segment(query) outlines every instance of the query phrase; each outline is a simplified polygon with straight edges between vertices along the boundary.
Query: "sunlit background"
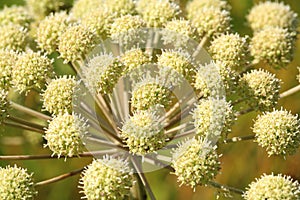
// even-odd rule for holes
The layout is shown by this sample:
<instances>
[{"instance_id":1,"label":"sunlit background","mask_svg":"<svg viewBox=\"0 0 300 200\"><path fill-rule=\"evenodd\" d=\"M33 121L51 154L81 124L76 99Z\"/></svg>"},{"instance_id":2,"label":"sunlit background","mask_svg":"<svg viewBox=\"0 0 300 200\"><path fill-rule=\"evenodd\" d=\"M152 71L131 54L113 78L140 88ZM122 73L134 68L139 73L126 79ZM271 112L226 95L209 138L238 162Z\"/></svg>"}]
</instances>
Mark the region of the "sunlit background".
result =
<instances>
[{"instance_id":1,"label":"sunlit background","mask_svg":"<svg viewBox=\"0 0 300 200\"><path fill-rule=\"evenodd\" d=\"M277 156L269 158L264 150L251 141L246 141L238 143L221 145L218 152L224 154L221 158L222 166L221 174L217 176L217 182L243 189L252 181L264 173L283 173L291 176L300 181L300 152L285 159ZM162 170L145 174L149 179L150 184L158 200L200 200L206 200L215 199L216 193L214 189L203 187L198 187L194 193L189 187L179 187L176 181L176 177L172 175L166 170ZM0 155L23 154L52 154L47 148L42 148L42 143L41 136L32 132L23 132L22 130L13 128L3 128L1 133L0 146ZM43 180L83 167L91 162L90 158L68 159L65 163L64 159L38 160L12 162L0 161L1 166L15 163L20 166L27 168L30 172L34 172L34 176L37 182ZM35 199L42 200L79 200L82 196L79 192L78 183L79 175L68 179L38 188L39 196ZM233 29L242 35L246 34L251 35L251 32L246 23L245 17L251 7L259 1L245 0L228 0L232 7L231 14L233 21ZM298 72L296 67L300 65L300 40L298 39L296 52L294 61L284 69L277 71L272 70L265 66L260 66L275 73L277 77L283 80L282 92L298 84L295 78ZM256 113L251 113L239 118L233 129L233 133L229 136L243 135L247 135L251 134L251 127ZM278 109L282 106L296 114L300 112L300 93L286 98L279 101ZM41 105L39 96L32 92L26 97L12 97L16 101L29 107L36 109L40 109ZM57 74L70 73L73 72L60 62L55 63ZM300 1L296 0L285 0L284 2L290 5L294 11L300 14ZM0 0L0 8L14 4L24 4L23 0ZM242 199L238 195L232 199ZM181 4L183 5L187 2L182 0ZM26 119L30 120L27 115ZM21 112L18 116L22 116ZM39 105L39 107L33 106Z\"/></svg>"}]
</instances>

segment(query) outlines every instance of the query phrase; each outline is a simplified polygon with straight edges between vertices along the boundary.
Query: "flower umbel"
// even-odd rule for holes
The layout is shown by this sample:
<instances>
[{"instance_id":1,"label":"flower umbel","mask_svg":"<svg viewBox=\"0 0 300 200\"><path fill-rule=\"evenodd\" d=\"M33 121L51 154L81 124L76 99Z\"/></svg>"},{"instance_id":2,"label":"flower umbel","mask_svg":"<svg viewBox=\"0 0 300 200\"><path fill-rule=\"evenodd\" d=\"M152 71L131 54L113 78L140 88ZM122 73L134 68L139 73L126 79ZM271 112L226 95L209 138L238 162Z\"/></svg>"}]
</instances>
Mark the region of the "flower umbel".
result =
<instances>
[{"instance_id":1,"label":"flower umbel","mask_svg":"<svg viewBox=\"0 0 300 200\"><path fill-rule=\"evenodd\" d=\"M86 199L91 200L98 200L100 199L105 200L124 199L128 199L130 195L130 190L133 184L132 169L130 169L128 162L120 158L115 158L106 156L101 159L94 160L85 170L81 179L82 188Z\"/></svg>"},{"instance_id":2,"label":"flower umbel","mask_svg":"<svg viewBox=\"0 0 300 200\"><path fill-rule=\"evenodd\" d=\"M266 112L256 118L253 128L253 132L255 133L256 141L260 146L264 147L267 151L269 156L274 155L280 155L285 156L294 154L300 145L300 131L299 133L300 126L300 122L297 115L293 115L289 112L281 109L282 110L274 110L271 112Z\"/></svg>"},{"instance_id":3,"label":"flower umbel","mask_svg":"<svg viewBox=\"0 0 300 200\"><path fill-rule=\"evenodd\" d=\"M0 180L0 199L7 200L20 199L33 200L36 195L37 195L37 191L35 189L33 179L33 174L29 174L26 169L20 168L15 165L16 166L10 167L12 166L8 166L4 168L0 167L0 176L2 177Z\"/></svg>"}]
</instances>

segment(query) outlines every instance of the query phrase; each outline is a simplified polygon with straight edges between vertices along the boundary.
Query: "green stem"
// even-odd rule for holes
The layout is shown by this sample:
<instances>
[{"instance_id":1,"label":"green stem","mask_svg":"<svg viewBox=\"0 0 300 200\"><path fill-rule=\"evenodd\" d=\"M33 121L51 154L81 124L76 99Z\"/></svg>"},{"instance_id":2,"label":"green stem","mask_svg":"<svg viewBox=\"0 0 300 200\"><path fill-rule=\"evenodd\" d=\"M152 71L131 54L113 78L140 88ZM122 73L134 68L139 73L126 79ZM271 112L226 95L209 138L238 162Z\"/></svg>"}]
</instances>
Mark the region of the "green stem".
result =
<instances>
[{"instance_id":1,"label":"green stem","mask_svg":"<svg viewBox=\"0 0 300 200\"><path fill-rule=\"evenodd\" d=\"M32 116L46 120L51 120L51 117L42 113L29 108L24 106L11 101L10 104L11 107L22 112Z\"/></svg>"},{"instance_id":2,"label":"green stem","mask_svg":"<svg viewBox=\"0 0 300 200\"><path fill-rule=\"evenodd\" d=\"M68 173L63 174L50 179L44 180L46 181L41 181L35 184L36 187L41 186L56 182L63 180L67 178L71 177L80 173L84 170L84 168L80 168L82 169L79 169L72 171Z\"/></svg>"},{"instance_id":3,"label":"green stem","mask_svg":"<svg viewBox=\"0 0 300 200\"><path fill-rule=\"evenodd\" d=\"M42 134L44 134L44 130L31 127L26 125L14 123L8 122L4 121L6 122L3 122L3 124L13 127L14 127L27 130L30 131L36 132Z\"/></svg>"},{"instance_id":4,"label":"green stem","mask_svg":"<svg viewBox=\"0 0 300 200\"><path fill-rule=\"evenodd\" d=\"M153 193L151 188L143 172L142 173L142 169L140 165L136 159L137 158L131 158L131 160L141 182L147 191L151 200L156 200L156 198Z\"/></svg>"},{"instance_id":5,"label":"green stem","mask_svg":"<svg viewBox=\"0 0 300 200\"><path fill-rule=\"evenodd\" d=\"M147 196L144 186L143 188L143 184L139 176L137 176L139 175L135 173L135 176L137 181L135 185L134 186L135 188L134 193L135 191L134 195L136 198L136 200L147 200Z\"/></svg>"},{"instance_id":6,"label":"green stem","mask_svg":"<svg viewBox=\"0 0 300 200\"><path fill-rule=\"evenodd\" d=\"M44 128L44 127L38 124L37 124L23 120L19 118L11 116L9 116L8 119L14 122L19 123L24 125L29 126L34 128L43 130Z\"/></svg>"},{"instance_id":7,"label":"green stem","mask_svg":"<svg viewBox=\"0 0 300 200\"><path fill-rule=\"evenodd\" d=\"M229 192L228 191L241 195L244 194L244 191L236 188L224 185L211 181L208 184L212 186L213 187L217 188L225 192Z\"/></svg>"},{"instance_id":8,"label":"green stem","mask_svg":"<svg viewBox=\"0 0 300 200\"><path fill-rule=\"evenodd\" d=\"M280 94L280 98L284 98L289 96L293 94L298 92L299 90L300 92L300 85L298 85Z\"/></svg>"},{"instance_id":9,"label":"green stem","mask_svg":"<svg viewBox=\"0 0 300 200\"><path fill-rule=\"evenodd\" d=\"M32 160L49 159L55 159L60 158L56 155L6 155L4 156L0 156L0 160ZM115 153L115 151L107 150L103 150L99 151L87 152L81 153L75 156L76 155L67 158L76 158L89 157L93 157L96 155L104 155L108 154Z\"/></svg>"},{"instance_id":10,"label":"green stem","mask_svg":"<svg viewBox=\"0 0 300 200\"><path fill-rule=\"evenodd\" d=\"M233 143L237 142L242 141L252 140L255 139L255 135L249 135L247 136L235 137L228 139L226 139L222 142L225 143Z\"/></svg>"},{"instance_id":11,"label":"green stem","mask_svg":"<svg viewBox=\"0 0 300 200\"><path fill-rule=\"evenodd\" d=\"M237 117L251 112L256 110L253 108L248 108L248 109L240 111L237 113Z\"/></svg>"}]
</instances>

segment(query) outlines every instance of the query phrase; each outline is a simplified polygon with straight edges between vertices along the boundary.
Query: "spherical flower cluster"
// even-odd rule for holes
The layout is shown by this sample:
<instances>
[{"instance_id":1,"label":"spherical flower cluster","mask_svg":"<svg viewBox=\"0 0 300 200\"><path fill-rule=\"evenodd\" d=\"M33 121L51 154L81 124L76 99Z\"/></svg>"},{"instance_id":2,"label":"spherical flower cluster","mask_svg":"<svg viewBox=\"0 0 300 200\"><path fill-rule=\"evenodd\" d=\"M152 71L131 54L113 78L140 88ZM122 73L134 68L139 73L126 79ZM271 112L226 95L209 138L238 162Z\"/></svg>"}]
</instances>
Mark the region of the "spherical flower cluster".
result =
<instances>
[{"instance_id":1,"label":"spherical flower cluster","mask_svg":"<svg viewBox=\"0 0 300 200\"><path fill-rule=\"evenodd\" d=\"M48 85L46 90L44 91L43 96L43 106L45 110L55 115L56 115L60 113L71 113L72 111L73 106L73 102L76 97L76 92L78 92L79 88L79 82L74 79L76 78L69 76L63 76L58 78L51 81Z\"/></svg>"},{"instance_id":2,"label":"spherical flower cluster","mask_svg":"<svg viewBox=\"0 0 300 200\"><path fill-rule=\"evenodd\" d=\"M293 181L291 177L279 174L280 175L272 175L274 174L268 175L264 174L263 176L250 184L249 187L243 196L245 200L260 200L264 199L281 200L285 199L288 200L296 200L300 199L300 186L298 182L297 181Z\"/></svg>"},{"instance_id":3,"label":"spherical flower cluster","mask_svg":"<svg viewBox=\"0 0 300 200\"><path fill-rule=\"evenodd\" d=\"M82 19L89 14L93 13L100 8L103 7L103 1L95 0L76 0L71 10L71 14L75 17L81 19L82 17Z\"/></svg>"},{"instance_id":4,"label":"spherical flower cluster","mask_svg":"<svg viewBox=\"0 0 300 200\"><path fill-rule=\"evenodd\" d=\"M4 120L9 116L8 113L9 107L9 103L7 98L8 92L2 89L0 89L0 126Z\"/></svg>"},{"instance_id":5,"label":"spherical flower cluster","mask_svg":"<svg viewBox=\"0 0 300 200\"><path fill-rule=\"evenodd\" d=\"M159 83L161 82L155 79L147 78L146 79L136 84L136 85L133 90L132 94L131 101L132 108L139 110L146 110L154 106L158 105L162 105L163 107L167 107L170 103L170 98L172 94L170 90L169 89L164 86L166 85Z\"/></svg>"},{"instance_id":6,"label":"spherical flower cluster","mask_svg":"<svg viewBox=\"0 0 300 200\"><path fill-rule=\"evenodd\" d=\"M26 169L20 168L16 166L12 167L7 165L4 169L0 167L0 199L7 200L20 199L33 200L36 195L37 195L37 192L34 187L33 176L33 174L29 174Z\"/></svg>"},{"instance_id":7,"label":"spherical flower cluster","mask_svg":"<svg viewBox=\"0 0 300 200\"><path fill-rule=\"evenodd\" d=\"M236 32L235 34L231 33L226 33L228 34L223 34L215 38L211 43L210 48L209 46L209 51L211 54L213 59L217 61L222 62L225 66L235 70L242 71L246 66L248 61L249 49L247 42L247 37L243 37L239 36Z\"/></svg>"},{"instance_id":8,"label":"spherical flower cluster","mask_svg":"<svg viewBox=\"0 0 300 200\"><path fill-rule=\"evenodd\" d=\"M65 31L59 38L58 50L60 54L60 57L63 58L65 63L78 61L88 54L89 51L94 47L97 42L97 37L95 31L92 30L80 24L79 24L67 28Z\"/></svg>"},{"instance_id":9,"label":"spherical flower cluster","mask_svg":"<svg viewBox=\"0 0 300 200\"><path fill-rule=\"evenodd\" d=\"M207 36L208 37L220 34L230 30L230 22L231 20L229 11L225 10L221 10L220 8L214 7L203 7L202 9L195 13L191 15L188 15L188 17L191 21L192 25L196 28L199 35L201 37Z\"/></svg>"},{"instance_id":10,"label":"spherical flower cluster","mask_svg":"<svg viewBox=\"0 0 300 200\"><path fill-rule=\"evenodd\" d=\"M294 43L296 34L295 32L289 32L288 29L285 29L277 27L267 27L262 30L255 33L250 43L250 52L254 59L254 63L258 63L259 61L263 61L269 64L275 68L280 68L285 66L290 63L293 58Z\"/></svg>"},{"instance_id":11,"label":"spherical flower cluster","mask_svg":"<svg viewBox=\"0 0 300 200\"><path fill-rule=\"evenodd\" d=\"M22 6L12 6L10 7L4 7L0 12L0 26L5 25L7 25L11 23L19 25L26 28L28 27L32 20L32 16L31 16L26 8Z\"/></svg>"},{"instance_id":12,"label":"spherical flower cluster","mask_svg":"<svg viewBox=\"0 0 300 200\"><path fill-rule=\"evenodd\" d=\"M232 107L229 102L228 103L224 97L224 99L216 98L210 98L208 99L204 99L199 102L193 112L194 125L196 129L196 133L198 136L205 137L210 141L218 141L218 139L226 139L227 135L230 131L230 127L231 127L235 119L235 115Z\"/></svg>"},{"instance_id":13,"label":"spherical flower cluster","mask_svg":"<svg viewBox=\"0 0 300 200\"><path fill-rule=\"evenodd\" d=\"M125 52L120 58L120 62L122 62L125 68L123 73L126 74L132 75L132 73L138 73L138 68L151 62L151 57L142 51L143 50L138 48L134 48L130 50ZM136 76L136 78L138 77L140 76Z\"/></svg>"},{"instance_id":14,"label":"spherical flower cluster","mask_svg":"<svg viewBox=\"0 0 300 200\"><path fill-rule=\"evenodd\" d=\"M161 32L162 34L162 39L164 42L164 44L169 44L174 45L175 48L182 48L187 44L189 40L192 40L197 39L197 35L196 30L191 24L190 21L182 19L173 19L173 20L166 22L164 29L163 28Z\"/></svg>"},{"instance_id":15,"label":"spherical flower cluster","mask_svg":"<svg viewBox=\"0 0 300 200\"><path fill-rule=\"evenodd\" d=\"M179 11L179 6L174 3L169 1L169 0L140 0L137 2L137 6L136 8L138 12L142 17L146 23L148 27L162 27L166 22L171 20L176 17Z\"/></svg>"},{"instance_id":16,"label":"spherical flower cluster","mask_svg":"<svg viewBox=\"0 0 300 200\"><path fill-rule=\"evenodd\" d=\"M134 154L143 155L154 152L164 147L166 143L167 138L165 132L163 128L163 123L160 121L158 116L156 116L154 111L144 110L146 111L139 111L133 114L130 118L126 120L121 130L121 136L129 148L129 151Z\"/></svg>"},{"instance_id":17,"label":"spherical flower cluster","mask_svg":"<svg viewBox=\"0 0 300 200\"><path fill-rule=\"evenodd\" d=\"M213 7L218 8L224 10L230 10L230 7L227 1L221 0L191 0L193 1L189 1L186 7L186 10L188 14L188 16L192 16L199 12L203 7Z\"/></svg>"},{"instance_id":18,"label":"spherical flower cluster","mask_svg":"<svg viewBox=\"0 0 300 200\"><path fill-rule=\"evenodd\" d=\"M275 77L275 75L261 69L257 70L253 70L245 74L240 78L239 83L239 87L240 87L239 91L242 97L246 99L246 103L252 108L260 110L269 110L276 105L279 98L279 93L280 85L281 81Z\"/></svg>"},{"instance_id":19,"label":"spherical flower cluster","mask_svg":"<svg viewBox=\"0 0 300 200\"><path fill-rule=\"evenodd\" d=\"M181 185L186 184L194 189L198 185L206 185L210 181L215 178L219 171L220 167L219 157L216 151L216 146L212 146L205 140L197 138L197 139L193 138L182 143L173 153L172 165L175 171L174 173L177 177L178 181Z\"/></svg>"},{"instance_id":20,"label":"spherical flower cluster","mask_svg":"<svg viewBox=\"0 0 300 200\"><path fill-rule=\"evenodd\" d=\"M167 51L163 51L161 55L158 56L158 58L157 65L162 68L167 67L168 67L173 70L185 77L188 81L192 82L193 78L195 74L195 68L192 62L190 55L182 51L171 51L165 50Z\"/></svg>"},{"instance_id":21,"label":"spherical flower cluster","mask_svg":"<svg viewBox=\"0 0 300 200\"><path fill-rule=\"evenodd\" d=\"M141 38L140 38L139 34L141 34L141 30L146 25L142 18L139 16L125 15L118 18L114 19L114 21L111 25L110 30L110 36L112 40L124 45L125 43L125 45L129 43L134 43L138 42Z\"/></svg>"},{"instance_id":22,"label":"spherical flower cluster","mask_svg":"<svg viewBox=\"0 0 300 200\"><path fill-rule=\"evenodd\" d=\"M13 51L8 50L0 49L0 89L3 89L8 90L11 85L11 73L14 66L17 60L17 54Z\"/></svg>"},{"instance_id":23,"label":"spherical flower cluster","mask_svg":"<svg viewBox=\"0 0 300 200\"><path fill-rule=\"evenodd\" d=\"M71 19L66 12L62 12L54 14L52 13L39 23L39 25L37 29L36 38L37 43L40 48L50 54L50 53L55 52L58 48L58 44L60 35L62 35L72 21Z\"/></svg>"},{"instance_id":24,"label":"spherical flower cluster","mask_svg":"<svg viewBox=\"0 0 300 200\"><path fill-rule=\"evenodd\" d=\"M247 17L248 22L250 26L254 31L258 31L265 28L269 26L276 27L287 28L291 30L295 30L297 27L297 17L298 17L297 13L293 12L289 6L281 2L276 2L266 1L258 4L251 9Z\"/></svg>"},{"instance_id":25,"label":"spherical flower cluster","mask_svg":"<svg viewBox=\"0 0 300 200\"><path fill-rule=\"evenodd\" d=\"M300 122L297 115L293 115L289 112L281 109L282 110L274 110L271 112L267 112L257 117L254 124L253 129L254 134L255 132L256 141L260 146L265 147L267 151L269 156L274 155L282 155L282 156L294 154L300 145Z\"/></svg>"},{"instance_id":26,"label":"spherical flower cluster","mask_svg":"<svg viewBox=\"0 0 300 200\"><path fill-rule=\"evenodd\" d=\"M92 9L91 11L84 14L81 20L81 23L85 26L96 31L97 36L102 39L106 39L107 38L109 34L109 30L115 16L114 17L114 13L111 13L108 9L100 7L101 8L96 9Z\"/></svg>"},{"instance_id":27,"label":"spherical flower cluster","mask_svg":"<svg viewBox=\"0 0 300 200\"><path fill-rule=\"evenodd\" d=\"M128 162L119 158L115 158L106 156L101 159L94 160L91 164L87 166L85 170L81 179L82 189L86 199L91 200L106 200L125 199L129 199L130 194L130 190L133 185L133 180L132 171L129 166Z\"/></svg>"},{"instance_id":28,"label":"spherical flower cluster","mask_svg":"<svg viewBox=\"0 0 300 200\"><path fill-rule=\"evenodd\" d=\"M0 49L9 49L19 51L21 51L25 49L27 42L26 44L27 33L27 29L17 24L13 24L11 23L6 25L0 26Z\"/></svg>"},{"instance_id":29,"label":"spherical flower cluster","mask_svg":"<svg viewBox=\"0 0 300 200\"><path fill-rule=\"evenodd\" d=\"M35 18L39 19L43 19L44 17L48 15L52 12L54 12L58 11L69 3L68 2L67 0L26 0L26 3L31 12L35 14Z\"/></svg>"},{"instance_id":30,"label":"spherical flower cluster","mask_svg":"<svg viewBox=\"0 0 300 200\"><path fill-rule=\"evenodd\" d=\"M53 61L44 55L43 55L39 52L35 52L29 51L21 54L20 54L13 71L12 72L12 83L15 88L20 92L22 93L23 92L27 93L30 89L34 88L38 88L39 89L43 88L46 83L46 80L53 77L53 68L52 63Z\"/></svg>"},{"instance_id":31,"label":"spherical flower cluster","mask_svg":"<svg viewBox=\"0 0 300 200\"><path fill-rule=\"evenodd\" d=\"M194 86L196 90L200 93L199 96L208 97L216 97L223 96L225 95L225 91L222 74L221 76L220 72L222 71L220 67L222 65L217 65L216 63L212 62L211 63L204 65L200 65L197 70L197 73L196 73ZM226 76L223 77L226 78Z\"/></svg>"},{"instance_id":32,"label":"spherical flower cluster","mask_svg":"<svg viewBox=\"0 0 300 200\"><path fill-rule=\"evenodd\" d=\"M48 141L45 147L49 147L51 151L59 157L63 156L67 157L78 156L78 154L83 152L84 147L83 138L87 132L88 126L86 120L75 114L71 114L65 113L66 114L61 114L53 118L45 132L44 138Z\"/></svg>"},{"instance_id":33,"label":"spherical flower cluster","mask_svg":"<svg viewBox=\"0 0 300 200\"><path fill-rule=\"evenodd\" d=\"M91 92L93 94L97 93L102 94L110 94L113 90L114 87L117 83L119 79L122 75L124 68L123 64L116 58L112 56L114 55L108 54L102 54L94 57L89 60L87 64L88 65L83 68L84 76L84 82L86 86Z\"/></svg>"},{"instance_id":34,"label":"spherical flower cluster","mask_svg":"<svg viewBox=\"0 0 300 200\"><path fill-rule=\"evenodd\" d=\"M108 8L109 12L114 13L115 16L118 17L124 15L130 14L134 14L136 13L135 8L135 1L133 0L104 0L104 5Z\"/></svg>"}]
</instances>

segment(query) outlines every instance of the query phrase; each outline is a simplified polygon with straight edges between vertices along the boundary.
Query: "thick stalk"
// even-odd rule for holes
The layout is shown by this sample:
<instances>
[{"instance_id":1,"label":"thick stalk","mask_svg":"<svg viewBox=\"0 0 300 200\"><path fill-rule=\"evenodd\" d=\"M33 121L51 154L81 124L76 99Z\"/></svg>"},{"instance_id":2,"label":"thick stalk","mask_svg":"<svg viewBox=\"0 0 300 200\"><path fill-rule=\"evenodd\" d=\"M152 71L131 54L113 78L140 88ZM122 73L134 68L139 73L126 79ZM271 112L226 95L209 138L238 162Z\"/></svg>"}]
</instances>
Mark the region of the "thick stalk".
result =
<instances>
[{"instance_id":1,"label":"thick stalk","mask_svg":"<svg viewBox=\"0 0 300 200\"><path fill-rule=\"evenodd\" d=\"M244 191L233 187L227 186L211 181L209 181L211 182L207 183L213 187L217 188L226 192L230 191L231 192L241 195L244 194Z\"/></svg>"},{"instance_id":2,"label":"thick stalk","mask_svg":"<svg viewBox=\"0 0 300 200\"><path fill-rule=\"evenodd\" d=\"M6 155L4 156L0 156L0 160L32 160L49 159L55 159L60 158L56 155ZM100 151L86 152L78 154L78 156L76 155L77 156L68 157L68 159L71 158L78 158L89 157L93 157L99 155L104 155L114 153L117 151L113 150L102 150Z\"/></svg>"},{"instance_id":3,"label":"thick stalk","mask_svg":"<svg viewBox=\"0 0 300 200\"><path fill-rule=\"evenodd\" d=\"M233 143L237 142L242 141L252 140L255 139L255 135L250 135L246 136L234 137L232 138L226 139L222 142L226 144L227 143Z\"/></svg>"},{"instance_id":4,"label":"thick stalk","mask_svg":"<svg viewBox=\"0 0 300 200\"><path fill-rule=\"evenodd\" d=\"M47 180L36 183L35 186L41 186L49 184L60 181L65 179L76 175L80 173L84 170L84 168L80 168L82 169L79 169L72 171L68 173L63 174L50 179L47 179Z\"/></svg>"},{"instance_id":5,"label":"thick stalk","mask_svg":"<svg viewBox=\"0 0 300 200\"><path fill-rule=\"evenodd\" d=\"M51 117L42 113L29 108L24 106L11 101L10 104L11 107L22 112L32 116L46 120L51 120Z\"/></svg>"},{"instance_id":6,"label":"thick stalk","mask_svg":"<svg viewBox=\"0 0 300 200\"><path fill-rule=\"evenodd\" d=\"M289 96L293 94L298 92L299 90L300 92L300 85L298 85L280 94L280 98L284 98Z\"/></svg>"},{"instance_id":7,"label":"thick stalk","mask_svg":"<svg viewBox=\"0 0 300 200\"><path fill-rule=\"evenodd\" d=\"M25 125L17 123L5 122L7 121L3 122L3 124L13 127L23 129L30 131L36 132L42 134L44 134L44 130L43 129L39 129L35 128Z\"/></svg>"},{"instance_id":8,"label":"thick stalk","mask_svg":"<svg viewBox=\"0 0 300 200\"><path fill-rule=\"evenodd\" d=\"M137 160L135 158L131 158L132 163L138 175L138 178L139 176L141 182L145 188L148 193L151 200L156 200L156 199L153 192L152 191L152 190L143 172L142 171L141 167Z\"/></svg>"}]
</instances>

